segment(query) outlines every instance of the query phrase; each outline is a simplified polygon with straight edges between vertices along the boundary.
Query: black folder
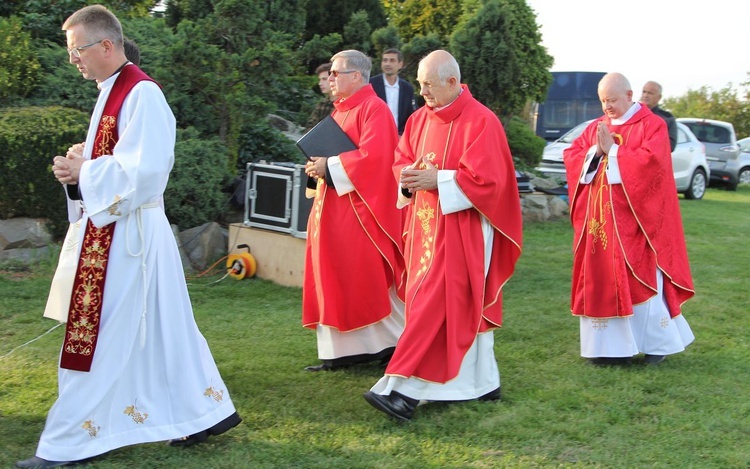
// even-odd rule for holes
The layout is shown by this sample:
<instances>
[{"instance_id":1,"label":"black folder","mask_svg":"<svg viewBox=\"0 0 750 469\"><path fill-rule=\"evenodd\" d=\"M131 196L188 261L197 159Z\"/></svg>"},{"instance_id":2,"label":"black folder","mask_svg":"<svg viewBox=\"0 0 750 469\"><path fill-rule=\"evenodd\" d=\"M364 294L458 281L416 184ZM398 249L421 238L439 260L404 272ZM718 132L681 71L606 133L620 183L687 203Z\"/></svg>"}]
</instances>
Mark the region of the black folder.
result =
<instances>
[{"instance_id":1,"label":"black folder","mask_svg":"<svg viewBox=\"0 0 750 469\"><path fill-rule=\"evenodd\" d=\"M298 140L296 144L306 157L308 159L314 156L328 157L332 156L336 156L343 152L355 150L358 148L330 115L328 115Z\"/></svg>"}]
</instances>

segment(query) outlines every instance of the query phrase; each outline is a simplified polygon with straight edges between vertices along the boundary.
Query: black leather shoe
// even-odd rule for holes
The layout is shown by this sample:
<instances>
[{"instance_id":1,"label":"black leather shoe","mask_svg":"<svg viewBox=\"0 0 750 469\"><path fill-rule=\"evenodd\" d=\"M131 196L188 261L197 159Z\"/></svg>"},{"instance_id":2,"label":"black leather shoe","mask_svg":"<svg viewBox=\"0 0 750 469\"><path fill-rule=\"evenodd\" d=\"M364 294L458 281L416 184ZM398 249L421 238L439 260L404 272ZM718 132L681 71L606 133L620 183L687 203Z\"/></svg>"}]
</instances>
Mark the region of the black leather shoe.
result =
<instances>
[{"instance_id":1,"label":"black leather shoe","mask_svg":"<svg viewBox=\"0 0 750 469\"><path fill-rule=\"evenodd\" d=\"M15 462L15 468L36 469L52 468L57 467L72 466L80 463L83 461L51 461L40 458L36 456L30 458L22 461Z\"/></svg>"},{"instance_id":2,"label":"black leather shoe","mask_svg":"<svg viewBox=\"0 0 750 469\"><path fill-rule=\"evenodd\" d=\"M191 446L195 444L201 443L207 440L209 436L214 436L222 434L238 425L242 420L236 411L233 414L208 429L180 439L170 440L169 444L172 446Z\"/></svg>"},{"instance_id":3,"label":"black leather shoe","mask_svg":"<svg viewBox=\"0 0 750 469\"><path fill-rule=\"evenodd\" d=\"M366 401L375 408L388 415L402 421L411 421L414 411L419 401L400 394L394 391L389 395L381 395L370 391L363 394Z\"/></svg>"},{"instance_id":4,"label":"black leather shoe","mask_svg":"<svg viewBox=\"0 0 750 469\"><path fill-rule=\"evenodd\" d=\"M597 357L589 360L590 363L597 366L626 366L631 364L632 357Z\"/></svg>"},{"instance_id":5,"label":"black leather shoe","mask_svg":"<svg viewBox=\"0 0 750 469\"><path fill-rule=\"evenodd\" d=\"M501 388L499 387L483 395L478 398L479 401L496 401L501 399Z\"/></svg>"},{"instance_id":6,"label":"black leather shoe","mask_svg":"<svg viewBox=\"0 0 750 469\"><path fill-rule=\"evenodd\" d=\"M657 365L661 363L665 360L666 356L664 355L654 355L646 354L644 360L646 364L651 365Z\"/></svg>"}]
</instances>

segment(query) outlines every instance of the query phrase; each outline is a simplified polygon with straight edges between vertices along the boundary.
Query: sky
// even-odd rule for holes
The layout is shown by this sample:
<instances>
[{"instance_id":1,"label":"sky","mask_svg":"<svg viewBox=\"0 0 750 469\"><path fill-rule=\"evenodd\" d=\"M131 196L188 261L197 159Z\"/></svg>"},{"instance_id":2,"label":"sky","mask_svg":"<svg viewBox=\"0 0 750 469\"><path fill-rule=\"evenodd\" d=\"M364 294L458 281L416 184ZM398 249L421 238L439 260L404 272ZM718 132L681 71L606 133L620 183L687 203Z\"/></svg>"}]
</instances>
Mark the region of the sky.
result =
<instances>
[{"instance_id":1,"label":"sky","mask_svg":"<svg viewBox=\"0 0 750 469\"><path fill-rule=\"evenodd\" d=\"M750 15L750 2L743 0L711 0L704 3L689 2L682 0L525 0L537 15L536 20L542 35L542 44L554 59L553 71L586 71L621 72L628 78L634 91L634 99L639 99L643 84L651 80L661 83L663 90L663 98L684 96L689 90L707 86L716 91L729 87L740 91L740 83L750 80L750 55L747 51L750 40L750 31L744 26Z\"/></svg>"}]
</instances>

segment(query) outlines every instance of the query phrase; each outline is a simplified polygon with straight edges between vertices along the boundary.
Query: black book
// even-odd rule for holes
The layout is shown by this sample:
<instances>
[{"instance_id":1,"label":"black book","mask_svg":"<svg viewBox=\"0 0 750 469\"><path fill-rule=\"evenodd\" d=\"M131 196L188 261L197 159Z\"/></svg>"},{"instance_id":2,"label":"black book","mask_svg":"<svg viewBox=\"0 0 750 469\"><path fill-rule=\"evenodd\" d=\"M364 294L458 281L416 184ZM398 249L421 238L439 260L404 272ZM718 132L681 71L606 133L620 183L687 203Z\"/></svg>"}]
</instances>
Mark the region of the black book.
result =
<instances>
[{"instance_id":1,"label":"black book","mask_svg":"<svg viewBox=\"0 0 750 469\"><path fill-rule=\"evenodd\" d=\"M311 129L296 142L297 147L301 150L308 160L312 157L317 156L326 157L335 156L347 151L356 150L358 147L353 143L349 137L330 115L328 115Z\"/></svg>"}]
</instances>

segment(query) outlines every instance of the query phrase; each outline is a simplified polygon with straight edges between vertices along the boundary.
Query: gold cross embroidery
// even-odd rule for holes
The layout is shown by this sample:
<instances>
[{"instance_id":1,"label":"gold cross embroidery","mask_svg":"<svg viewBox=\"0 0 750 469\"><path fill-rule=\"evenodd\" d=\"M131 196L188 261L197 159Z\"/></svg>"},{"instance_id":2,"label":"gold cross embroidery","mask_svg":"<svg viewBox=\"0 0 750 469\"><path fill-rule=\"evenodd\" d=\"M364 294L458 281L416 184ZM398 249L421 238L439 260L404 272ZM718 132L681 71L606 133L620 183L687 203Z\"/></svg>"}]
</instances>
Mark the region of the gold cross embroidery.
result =
<instances>
[{"instance_id":1,"label":"gold cross embroidery","mask_svg":"<svg viewBox=\"0 0 750 469\"><path fill-rule=\"evenodd\" d=\"M424 157L419 164L419 165L418 169L423 170L427 169L427 167L425 163L424 164L424 159L426 159L431 162L429 163L435 164L436 154L433 152L431 152L424 156Z\"/></svg>"}]
</instances>

